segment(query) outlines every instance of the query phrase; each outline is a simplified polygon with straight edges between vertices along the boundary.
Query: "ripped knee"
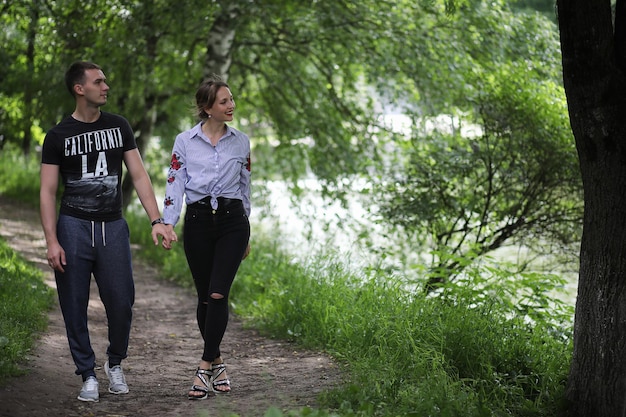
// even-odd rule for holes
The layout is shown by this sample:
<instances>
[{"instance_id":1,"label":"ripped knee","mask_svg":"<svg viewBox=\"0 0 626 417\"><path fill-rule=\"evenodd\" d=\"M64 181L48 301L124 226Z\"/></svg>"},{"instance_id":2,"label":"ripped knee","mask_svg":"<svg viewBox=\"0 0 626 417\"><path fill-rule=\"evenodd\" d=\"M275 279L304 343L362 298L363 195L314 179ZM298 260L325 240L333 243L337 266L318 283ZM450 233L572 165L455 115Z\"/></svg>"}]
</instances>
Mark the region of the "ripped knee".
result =
<instances>
[{"instance_id":1,"label":"ripped knee","mask_svg":"<svg viewBox=\"0 0 626 417\"><path fill-rule=\"evenodd\" d=\"M211 293L210 296L213 300L214 299L218 300L224 298L224 295L219 293L213 292L215 293Z\"/></svg>"}]
</instances>

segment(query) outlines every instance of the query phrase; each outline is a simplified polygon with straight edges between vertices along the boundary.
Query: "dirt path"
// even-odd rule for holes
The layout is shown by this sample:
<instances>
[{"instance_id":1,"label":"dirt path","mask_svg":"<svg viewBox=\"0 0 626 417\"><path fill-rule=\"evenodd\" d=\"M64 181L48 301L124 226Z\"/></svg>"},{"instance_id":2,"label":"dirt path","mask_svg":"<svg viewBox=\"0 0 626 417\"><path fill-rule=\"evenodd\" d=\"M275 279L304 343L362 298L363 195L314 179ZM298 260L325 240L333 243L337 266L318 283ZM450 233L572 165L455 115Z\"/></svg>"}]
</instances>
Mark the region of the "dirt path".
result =
<instances>
[{"instance_id":1,"label":"dirt path","mask_svg":"<svg viewBox=\"0 0 626 417\"><path fill-rule=\"evenodd\" d=\"M189 401L185 396L201 353L201 343L195 322L195 298L189 291L155 278L158 272L135 257L134 262L136 296L128 359L123 363L130 390L130 394L117 396L107 393L108 381L102 368L96 371L100 382L100 403L84 403L76 399L81 383L80 377L75 375L58 304L49 314L49 325L29 357L26 376L14 378L6 386L0 387L0 417L57 417L183 416L187 417L227 415L234 412L240 416L262 416L271 405L285 411L305 406L314 407L317 394L337 381L337 368L323 355L302 350L287 342L271 340L259 336L256 332L245 329L237 318L232 318L222 345L222 350L233 387L232 393L202 401ZM54 276L45 262L45 244L37 212L10 202L0 196L0 235L27 259L43 269L47 283L54 288ZM94 283L92 287L89 314L90 334L99 367L105 360L107 326L104 319L104 311Z\"/></svg>"}]
</instances>

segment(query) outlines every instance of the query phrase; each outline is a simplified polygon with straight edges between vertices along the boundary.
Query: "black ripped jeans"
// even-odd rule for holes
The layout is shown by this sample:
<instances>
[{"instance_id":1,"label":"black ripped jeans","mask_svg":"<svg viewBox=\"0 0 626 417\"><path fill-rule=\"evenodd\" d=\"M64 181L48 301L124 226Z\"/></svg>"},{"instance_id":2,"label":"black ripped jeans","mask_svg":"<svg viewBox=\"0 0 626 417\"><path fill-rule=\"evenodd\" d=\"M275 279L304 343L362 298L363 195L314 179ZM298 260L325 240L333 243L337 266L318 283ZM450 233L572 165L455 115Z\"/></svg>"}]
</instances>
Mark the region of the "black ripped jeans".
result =
<instances>
[{"instance_id":1,"label":"black ripped jeans","mask_svg":"<svg viewBox=\"0 0 626 417\"><path fill-rule=\"evenodd\" d=\"M248 244L250 235L250 225L241 200L219 198L216 211L208 204L201 202L190 204L187 208L183 230L183 240L186 257L194 282L198 297L197 322L204 341L202 360L212 362L221 355L220 345L228 323L229 313L228 298L230 290ZM210 294L220 294L224 298L212 298Z\"/></svg>"}]
</instances>

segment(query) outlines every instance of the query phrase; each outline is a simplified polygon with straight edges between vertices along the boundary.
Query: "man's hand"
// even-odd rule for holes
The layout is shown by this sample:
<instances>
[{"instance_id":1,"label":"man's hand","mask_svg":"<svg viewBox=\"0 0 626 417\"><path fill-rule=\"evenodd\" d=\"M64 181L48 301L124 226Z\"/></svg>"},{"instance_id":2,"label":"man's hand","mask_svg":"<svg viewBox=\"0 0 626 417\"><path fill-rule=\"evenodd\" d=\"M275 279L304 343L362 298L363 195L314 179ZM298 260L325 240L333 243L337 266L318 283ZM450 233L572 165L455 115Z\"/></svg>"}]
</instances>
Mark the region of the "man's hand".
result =
<instances>
[{"instance_id":1,"label":"man's hand","mask_svg":"<svg viewBox=\"0 0 626 417\"><path fill-rule=\"evenodd\" d=\"M65 252L63 248L57 243L48 245L47 254L47 258L49 266L53 269L60 272L64 273L64 268L62 267L66 265L66 261Z\"/></svg>"}]
</instances>

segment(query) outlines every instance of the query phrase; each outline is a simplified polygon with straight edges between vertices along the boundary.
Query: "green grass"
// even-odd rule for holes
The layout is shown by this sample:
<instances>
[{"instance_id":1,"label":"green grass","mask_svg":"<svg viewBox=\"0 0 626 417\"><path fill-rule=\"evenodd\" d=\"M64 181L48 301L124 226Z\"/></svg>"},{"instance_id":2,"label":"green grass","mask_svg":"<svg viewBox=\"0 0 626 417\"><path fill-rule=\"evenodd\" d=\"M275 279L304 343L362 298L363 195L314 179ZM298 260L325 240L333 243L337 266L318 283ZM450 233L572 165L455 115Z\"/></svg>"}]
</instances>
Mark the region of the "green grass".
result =
<instances>
[{"instance_id":1,"label":"green grass","mask_svg":"<svg viewBox=\"0 0 626 417\"><path fill-rule=\"evenodd\" d=\"M561 405L571 354L573 308L550 298L563 283L558 277L534 274L522 275L508 272L503 265L472 268L454 285L441 288L437 293L425 295L419 282L409 282L375 267L357 272L348 270L341 258L331 252L300 259L281 250L276 242L280 237L264 233L253 226L252 253L242 264L231 294L233 311L254 327L272 337L292 340L302 346L327 352L341 365L346 385L326 392L320 397L321 410L302 409L285 412L272 408L266 412L267 417L294 416L459 416L467 417L500 416L536 417L557 415ZM32 323L19 328L28 313L43 324L49 295L42 286L41 278L4 246L0 254L2 294L0 324L2 363L0 372L23 359L38 326ZM134 209L126 215L131 231L131 239L138 247L136 254L159 268L163 277L189 289L192 284L180 241L169 253L151 243L149 222L141 210ZM3 184L3 191L10 195L36 174L30 173L12 174L10 181ZM10 347L16 338L24 341L22 347ZM21 305L26 301L42 303L27 307ZM5 281L13 283L8 291ZM42 292L48 295L34 297Z\"/></svg>"},{"instance_id":2,"label":"green grass","mask_svg":"<svg viewBox=\"0 0 626 417\"><path fill-rule=\"evenodd\" d=\"M8 246L4 240L0 239L0 384L4 383L9 377L21 374L20 364L23 363L39 332L44 330L47 325L47 313L53 304L54 300L54 291L44 283L41 271L27 262L19 256Z\"/></svg>"},{"instance_id":3,"label":"green grass","mask_svg":"<svg viewBox=\"0 0 626 417\"><path fill-rule=\"evenodd\" d=\"M306 347L325 350L346 365L349 373L349 385L325 394L325 407L342 410L340 415L425 416L556 416L564 390L571 353L571 309L546 296L560 280L547 280L535 293L516 303L511 303L510 293L496 288L517 285L518 277L510 275L508 280L503 277L504 273L489 275L488 270L473 270L464 285L446 288L439 296L425 295L422 291L408 292L402 279L373 270L367 275L358 276L348 270L329 253L301 264L270 248L263 247L256 250L259 255L244 265L233 289L238 312L273 337L292 339ZM479 281L484 292L473 291ZM554 306L543 309L545 302Z\"/></svg>"},{"instance_id":4,"label":"green grass","mask_svg":"<svg viewBox=\"0 0 626 417\"><path fill-rule=\"evenodd\" d=\"M0 195L27 203L34 207L38 207L39 201L39 189L40 185L39 170L40 162L37 154L32 154L28 156L24 156L17 147L8 144L4 148L0 150Z\"/></svg>"}]
</instances>

